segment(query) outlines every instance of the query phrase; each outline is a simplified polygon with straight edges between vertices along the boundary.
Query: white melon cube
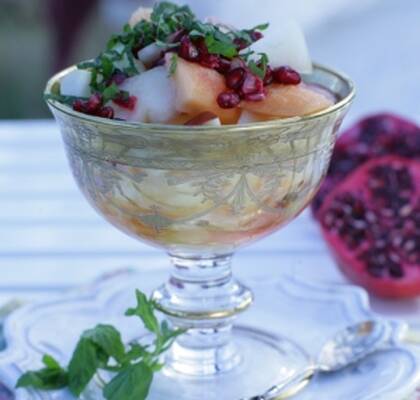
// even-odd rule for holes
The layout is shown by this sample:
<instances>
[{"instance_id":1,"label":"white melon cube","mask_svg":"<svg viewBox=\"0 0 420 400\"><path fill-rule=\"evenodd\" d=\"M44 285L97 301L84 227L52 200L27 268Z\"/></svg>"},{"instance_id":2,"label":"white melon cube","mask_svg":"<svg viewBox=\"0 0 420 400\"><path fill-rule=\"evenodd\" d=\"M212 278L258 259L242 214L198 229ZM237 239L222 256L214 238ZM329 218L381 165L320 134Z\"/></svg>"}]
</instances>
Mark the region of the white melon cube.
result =
<instances>
[{"instance_id":1,"label":"white melon cube","mask_svg":"<svg viewBox=\"0 0 420 400\"><path fill-rule=\"evenodd\" d=\"M312 72L312 63L304 33L297 22L293 21L287 21L280 24L271 24L269 28L264 32L264 38L252 45L252 49L257 53L266 53L269 58L271 66L276 67L285 66L289 66L300 73L306 74Z\"/></svg>"},{"instance_id":2,"label":"white melon cube","mask_svg":"<svg viewBox=\"0 0 420 400\"><path fill-rule=\"evenodd\" d=\"M164 123L174 118L177 114L175 106L175 89L173 81L169 78L166 68L161 66L125 80L120 86L121 89L127 91L132 95L137 97L137 103L135 109L131 111L114 105L113 106L116 112L116 117L125 119L130 121L139 122Z\"/></svg>"},{"instance_id":3,"label":"white melon cube","mask_svg":"<svg viewBox=\"0 0 420 400\"><path fill-rule=\"evenodd\" d=\"M90 91L91 71L76 69L63 77L60 81L60 86L61 94L67 96L85 97L89 97Z\"/></svg>"}]
</instances>

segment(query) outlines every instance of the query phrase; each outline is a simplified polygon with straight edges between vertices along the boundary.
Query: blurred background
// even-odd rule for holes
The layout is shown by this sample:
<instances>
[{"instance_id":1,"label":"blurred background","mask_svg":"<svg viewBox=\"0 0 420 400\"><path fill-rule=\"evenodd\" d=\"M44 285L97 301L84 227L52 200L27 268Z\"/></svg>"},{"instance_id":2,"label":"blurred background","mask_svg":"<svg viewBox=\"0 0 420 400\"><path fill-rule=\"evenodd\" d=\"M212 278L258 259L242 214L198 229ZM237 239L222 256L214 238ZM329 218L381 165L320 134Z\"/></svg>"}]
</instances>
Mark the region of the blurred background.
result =
<instances>
[{"instance_id":1,"label":"blurred background","mask_svg":"<svg viewBox=\"0 0 420 400\"><path fill-rule=\"evenodd\" d=\"M306 32L313 59L333 66L345 72L355 80L358 87L359 97L352 111L352 118L376 110L393 110L414 118L420 116L420 0L414 0L197 0L177 1L190 4L198 14L218 16L241 27L249 26L266 21L269 15L272 24L279 24L283 18L293 17L301 23ZM110 33L117 32L133 10L141 4L150 6L154 1L142 0L0 0L0 49L1 53L0 74L0 119L44 118L50 116L41 95L46 79L54 72L77 61L95 56L105 44Z\"/></svg>"}]
</instances>

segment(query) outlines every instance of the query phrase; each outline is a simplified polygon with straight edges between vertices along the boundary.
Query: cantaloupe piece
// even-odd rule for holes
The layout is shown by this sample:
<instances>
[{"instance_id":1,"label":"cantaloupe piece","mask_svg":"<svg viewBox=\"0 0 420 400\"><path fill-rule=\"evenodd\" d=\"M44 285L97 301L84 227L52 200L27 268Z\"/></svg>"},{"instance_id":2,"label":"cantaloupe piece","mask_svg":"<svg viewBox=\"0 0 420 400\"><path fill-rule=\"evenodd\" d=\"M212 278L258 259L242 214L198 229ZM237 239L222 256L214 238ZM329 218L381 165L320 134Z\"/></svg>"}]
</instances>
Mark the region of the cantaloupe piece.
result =
<instances>
[{"instance_id":1,"label":"cantaloupe piece","mask_svg":"<svg viewBox=\"0 0 420 400\"><path fill-rule=\"evenodd\" d=\"M138 9L134 11L129 20L129 25L133 27L138 23L143 20L147 20L148 22L151 18L151 15L154 9L145 7L139 7Z\"/></svg>"},{"instance_id":2,"label":"cantaloupe piece","mask_svg":"<svg viewBox=\"0 0 420 400\"><path fill-rule=\"evenodd\" d=\"M333 101L318 91L303 83L296 85L288 85L274 84L267 87L267 96L265 100L259 102L245 101L241 103L241 108L248 111L261 114L276 116L281 118L286 117L302 116L314 113L333 105Z\"/></svg>"},{"instance_id":3,"label":"cantaloupe piece","mask_svg":"<svg viewBox=\"0 0 420 400\"><path fill-rule=\"evenodd\" d=\"M239 120L240 111L238 108L232 109L221 109L216 101L219 94L227 90L224 77L216 71L185 60L181 58L178 58L177 66L175 71L172 76L176 89L176 108L178 112L192 115L196 115L203 112L211 112L217 115L223 124L234 124ZM166 56L166 65L169 72L173 55L169 53Z\"/></svg>"}]
</instances>

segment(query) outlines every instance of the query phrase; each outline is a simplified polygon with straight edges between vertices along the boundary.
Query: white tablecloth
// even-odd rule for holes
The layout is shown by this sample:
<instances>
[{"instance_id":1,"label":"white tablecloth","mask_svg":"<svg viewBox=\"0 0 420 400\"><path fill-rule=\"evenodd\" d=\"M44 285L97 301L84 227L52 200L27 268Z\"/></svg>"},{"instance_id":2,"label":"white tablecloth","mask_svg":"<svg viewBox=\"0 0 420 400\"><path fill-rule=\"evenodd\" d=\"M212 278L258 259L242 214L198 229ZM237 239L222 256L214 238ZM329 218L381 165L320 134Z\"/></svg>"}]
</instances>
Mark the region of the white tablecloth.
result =
<instances>
[{"instance_id":1,"label":"white tablecloth","mask_svg":"<svg viewBox=\"0 0 420 400\"><path fill-rule=\"evenodd\" d=\"M163 253L126 236L111 226L93 211L79 192L72 178L65 156L58 128L53 121L30 121L24 122L6 121L0 123L0 304L13 298L33 299L59 293L66 289L85 283L108 271L126 266L146 269L167 267L166 257ZM235 271L238 275L262 263L266 265L271 276L287 271L310 281L345 283L345 279L339 272L330 257L316 225L311 218L309 212L305 212L287 227L262 241L241 251L235 258ZM420 322L420 300L412 301L393 302L373 299L373 307L381 313Z\"/></svg>"}]
</instances>

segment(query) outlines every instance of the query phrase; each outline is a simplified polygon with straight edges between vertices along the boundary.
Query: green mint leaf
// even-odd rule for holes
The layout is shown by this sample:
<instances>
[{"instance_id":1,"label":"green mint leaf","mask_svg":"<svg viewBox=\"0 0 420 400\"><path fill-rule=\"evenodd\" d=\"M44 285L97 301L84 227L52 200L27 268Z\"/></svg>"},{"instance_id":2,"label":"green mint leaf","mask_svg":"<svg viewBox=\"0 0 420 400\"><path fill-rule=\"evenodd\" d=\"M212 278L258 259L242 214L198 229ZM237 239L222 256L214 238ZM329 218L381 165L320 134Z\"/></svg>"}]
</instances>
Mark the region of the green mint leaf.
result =
<instances>
[{"instance_id":1,"label":"green mint leaf","mask_svg":"<svg viewBox=\"0 0 420 400\"><path fill-rule=\"evenodd\" d=\"M238 53L236 46L232 42L228 43L217 39L213 36L209 35L206 35L205 40L206 45L208 49L209 53L214 54L220 55L229 58L234 58Z\"/></svg>"},{"instance_id":2,"label":"green mint leaf","mask_svg":"<svg viewBox=\"0 0 420 400\"><path fill-rule=\"evenodd\" d=\"M106 400L144 400L147 398L153 378L153 371L145 363L141 362L140 363L129 366L119 373L104 387L103 394Z\"/></svg>"},{"instance_id":3,"label":"green mint leaf","mask_svg":"<svg viewBox=\"0 0 420 400\"><path fill-rule=\"evenodd\" d=\"M114 327L110 325L103 325L99 324L94 328L83 333L82 337L90 340L103 350L108 356L113 357L116 361L120 362L124 359L125 353L125 348L121 336L120 332Z\"/></svg>"},{"instance_id":4,"label":"green mint leaf","mask_svg":"<svg viewBox=\"0 0 420 400\"><path fill-rule=\"evenodd\" d=\"M153 301L148 299L145 294L136 289L136 294L137 304L136 308L131 308L126 311L125 316L136 316L140 318L143 322L145 326L149 331L159 335L159 324L157 319L154 313L155 311L155 305Z\"/></svg>"},{"instance_id":5,"label":"green mint leaf","mask_svg":"<svg viewBox=\"0 0 420 400\"><path fill-rule=\"evenodd\" d=\"M57 101L63 104L65 104L69 106L73 106L74 101L79 99L82 100L87 100L87 98L84 98L72 96L66 96L54 94L50 93L52 94L44 94L44 98L46 101L49 100Z\"/></svg>"},{"instance_id":6,"label":"green mint leaf","mask_svg":"<svg viewBox=\"0 0 420 400\"><path fill-rule=\"evenodd\" d=\"M249 68L253 74L254 74L263 79L265 75L265 71L264 69L259 67L254 60L251 60L248 64Z\"/></svg>"},{"instance_id":7,"label":"green mint leaf","mask_svg":"<svg viewBox=\"0 0 420 400\"><path fill-rule=\"evenodd\" d=\"M117 85L114 83L112 83L112 84L104 89L102 93L103 103L105 104L109 101L114 99L120 96L121 92Z\"/></svg>"},{"instance_id":8,"label":"green mint leaf","mask_svg":"<svg viewBox=\"0 0 420 400\"><path fill-rule=\"evenodd\" d=\"M17 382L16 387L19 388L23 388L30 387L43 390L55 390L63 388L68 385L68 374L51 355L45 355L43 358L44 368L38 371L30 371L22 375Z\"/></svg>"},{"instance_id":9,"label":"green mint leaf","mask_svg":"<svg viewBox=\"0 0 420 400\"><path fill-rule=\"evenodd\" d=\"M175 74L178 64L178 55L175 53L173 53L173 54L171 57L169 71L169 76L171 76Z\"/></svg>"},{"instance_id":10,"label":"green mint leaf","mask_svg":"<svg viewBox=\"0 0 420 400\"><path fill-rule=\"evenodd\" d=\"M69 387L71 392L76 396L80 396L92 379L100 365L105 361L106 362L104 355L100 351L94 342L91 340L82 336L77 345L72 358L68 367L69 379Z\"/></svg>"},{"instance_id":11,"label":"green mint leaf","mask_svg":"<svg viewBox=\"0 0 420 400\"><path fill-rule=\"evenodd\" d=\"M265 24L260 24L254 27L251 31L257 31L255 30L262 31L263 31L269 28L270 24L271 23L263 23Z\"/></svg>"}]
</instances>

